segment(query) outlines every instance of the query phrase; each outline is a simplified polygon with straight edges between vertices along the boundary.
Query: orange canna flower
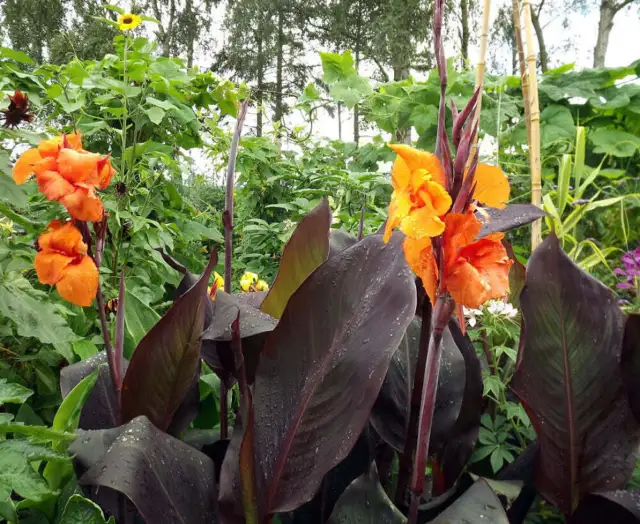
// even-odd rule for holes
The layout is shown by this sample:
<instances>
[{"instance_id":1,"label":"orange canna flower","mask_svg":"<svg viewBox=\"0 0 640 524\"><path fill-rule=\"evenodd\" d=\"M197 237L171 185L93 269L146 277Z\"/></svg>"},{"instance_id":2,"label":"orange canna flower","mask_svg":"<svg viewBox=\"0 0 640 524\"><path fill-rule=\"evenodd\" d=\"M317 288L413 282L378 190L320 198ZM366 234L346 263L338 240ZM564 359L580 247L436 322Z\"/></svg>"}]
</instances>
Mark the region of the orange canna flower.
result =
<instances>
[{"instance_id":1,"label":"orange canna flower","mask_svg":"<svg viewBox=\"0 0 640 524\"><path fill-rule=\"evenodd\" d=\"M59 293L65 300L80 306L90 306L97 293L99 278L98 270L93 260L87 254L87 245L83 242L81 232L69 222L65 223L56 220L50 223L46 232L40 235L38 242L40 250L35 257L34 264L39 281L44 284L55 285Z\"/></svg>"},{"instance_id":2,"label":"orange canna flower","mask_svg":"<svg viewBox=\"0 0 640 524\"><path fill-rule=\"evenodd\" d=\"M58 201L67 208L70 215L77 220L92 221L101 220L103 213L102 203L95 193L95 188L103 189L108 186L115 171L111 165L109 157L83 151L80 134L70 134L43 141L37 147L24 152L13 167L13 176L16 183L22 184L34 174L40 190L48 200Z\"/></svg>"},{"instance_id":3,"label":"orange canna flower","mask_svg":"<svg viewBox=\"0 0 640 524\"><path fill-rule=\"evenodd\" d=\"M510 187L508 179L500 167L486 164L478 164L474 178L475 189L473 193L473 199L490 207L502 209L505 207L510 195Z\"/></svg>"},{"instance_id":4,"label":"orange canna flower","mask_svg":"<svg viewBox=\"0 0 640 524\"><path fill-rule=\"evenodd\" d=\"M426 291L433 303L435 302L439 276L442 280L442 291L447 291L457 304L471 308L479 308L486 300L504 297L509 289L509 270L512 264L501 241L503 237L503 233L495 233L481 239L475 240L482 227L482 223L470 211L465 214L450 213L445 216L445 228L442 239L444 258L442 275L439 274L430 239L417 240L409 237L405 238L404 247L405 256L409 265L422 280Z\"/></svg>"},{"instance_id":5,"label":"orange canna flower","mask_svg":"<svg viewBox=\"0 0 640 524\"><path fill-rule=\"evenodd\" d=\"M388 241L392 231L396 227L400 226L401 231L411 238L421 239L440 235L444 229L444 223L440 217L448 211L452 203L451 197L444 188L445 175L441 164L437 157L431 153L418 150L406 145L391 144L388 146L398 154L392 170L392 184L394 189L389 210L389 215L384 234L384 241Z\"/></svg>"}]
</instances>

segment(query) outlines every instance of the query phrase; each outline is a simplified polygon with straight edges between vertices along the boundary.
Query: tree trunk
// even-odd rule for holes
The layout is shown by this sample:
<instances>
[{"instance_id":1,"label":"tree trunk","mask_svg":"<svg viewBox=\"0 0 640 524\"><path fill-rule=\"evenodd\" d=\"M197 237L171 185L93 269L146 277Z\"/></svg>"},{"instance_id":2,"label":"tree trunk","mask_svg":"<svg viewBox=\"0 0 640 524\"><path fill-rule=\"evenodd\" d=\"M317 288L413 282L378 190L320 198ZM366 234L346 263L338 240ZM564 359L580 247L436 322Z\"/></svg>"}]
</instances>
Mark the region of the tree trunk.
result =
<instances>
[{"instance_id":1,"label":"tree trunk","mask_svg":"<svg viewBox=\"0 0 640 524\"><path fill-rule=\"evenodd\" d=\"M461 31L460 35L461 39L461 45L462 67L465 68L468 61L469 43L470 38L469 21L469 0L460 0L461 27Z\"/></svg>"},{"instance_id":2,"label":"tree trunk","mask_svg":"<svg viewBox=\"0 0 640 524\"><path fill-rule=\"evenodd\" d=\"M281 6L278 13L278 27L277 46L276 69L276 80L275 107L274 122L281 123L283 116L283 81L284 51L284 14Z\"/></svg>"},{"instance_id":3,"label":"tree trunk","mask_svg":"<svg viewBox=\"0 0 640 524\"><path fill-rule=\"evenodd\" d=\"M407 144L411 145L411 128L397 128L395 134L395 138L398 142ZM404 66L394 65L393 68L393 81L398 82L408 78L409 76L409 72L408 67Z\"/></svg>"},{"instance_id":4,"label":"tree trunk","mask_svg":"<svg viewBox=\"0 0 640 524\"><path fill-rule=\"evenodd\" d=\"M532 23L538 41L539 51L539 62L541 70L544 74L548 69L548 55L546 47L544 40L543 30L539 18L540 10L542 7L542 3L541 3L537 12L535 9L531 9L531 13Z\"/></svg>"},{"instance_id":5,"label":"tree trunk","mask_svg":"<svg viewBox=\"0 0 640 524\"><path fill-rule=\"evenodd\" d=\"M613 26L613 22L616 12L613 2L609 0L602 0L600 6L600 15L599 19L597 41L595 45L593 67L596 68L600 68L605 67L605 60L610 36Z\"/></svg>"}]
</instances>

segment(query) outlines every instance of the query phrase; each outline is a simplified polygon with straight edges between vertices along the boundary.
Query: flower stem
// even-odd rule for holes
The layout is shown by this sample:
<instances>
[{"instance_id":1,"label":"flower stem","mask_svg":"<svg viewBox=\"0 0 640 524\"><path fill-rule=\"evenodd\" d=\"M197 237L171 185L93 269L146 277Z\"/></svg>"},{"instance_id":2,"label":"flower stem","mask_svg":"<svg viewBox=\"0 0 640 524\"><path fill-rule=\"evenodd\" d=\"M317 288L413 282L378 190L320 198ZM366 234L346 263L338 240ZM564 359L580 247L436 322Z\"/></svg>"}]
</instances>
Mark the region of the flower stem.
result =
<instances>
[{"instance_id":1,"label":"flower stem","mask_svg":"<svg viewBox=\"0 0 640 524\"><path fill-rule=\"evenodd\" d=\"M425 473L429 450L429 443L432 426L440 364L442 334L453 312L454 304L446 295L439 295L436 301L432 316L432 327L429 342L424 377L424 383L422 391L421 406L418 428L418 438L413 470L411 488L412 494L408 524L416 524L418 515L418 508L424 487Z\"/></svg>"},{"instance_id":2,"label":"flower stem","mask_svg":"<svg viewBox=\"0 0 640 524\"><path fill-rule=\"evenodd\" d=\"M412 391L409 419L406 432L404 449L399 461L399 471L394 500L396 506L403 506L405 502L405 496L411 474L411 468L416 447L418 432L418 425L425 371L431 328L431 319L432 307L429 299L425 296L422 312L422 319L418 355L415 372Z\"/></svg>"}]
</instances>

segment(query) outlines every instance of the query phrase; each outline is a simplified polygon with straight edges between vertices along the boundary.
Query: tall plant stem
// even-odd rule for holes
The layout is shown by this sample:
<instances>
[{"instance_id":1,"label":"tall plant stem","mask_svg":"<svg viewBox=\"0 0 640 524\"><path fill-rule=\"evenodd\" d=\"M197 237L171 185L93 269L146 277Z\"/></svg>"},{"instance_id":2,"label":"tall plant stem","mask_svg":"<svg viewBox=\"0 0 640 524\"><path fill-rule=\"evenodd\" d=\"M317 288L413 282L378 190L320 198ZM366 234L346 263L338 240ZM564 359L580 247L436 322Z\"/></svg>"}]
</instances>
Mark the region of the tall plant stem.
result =
<instances>
[{"instance_id":1,"label":"tall plant stem","mask_svg":"<svg viewBox=\"0 0 640 524\"><path fill-rule=\"evenodd\" d=\"M421 399L421 406L418 427L418 438L412 475L411 492L411 500L408 524L416 524L420 499L424 489L425 472L429 451L429 443L432 427L436 393L440 367L442 334L453 311L454 303L444 295L440 295L437 299L432 314L432 325L428 348Z\"/></svg>"},{"instance_id":2,"label":"tall plant stem","mask_svg":"<svg viewBox=\"0 0 640 524\"><path fill-rule=\"evenodd\" d=\"M521 79L521 86L523 97L526 129L527 135L527 143L530 143L529 90L529 81L527 73L525 54L523 45L521 21L520 8L520 4L519 0L512 0L513 19L514 25L514 31L518 55L518 60Z\"/></svg>"},{"instance_id":3,"label":"tall plant stem","mask_svg":"<svg viewBox=\"0 0 640 524\"><path fill-rule=\"evenodd\" d=\"M476 70L475 89L480 91L478 96L477 103L473 117L471 121L475 124L479 123L482 103L482 92L484 85L486 66L486 60L491 2L491 0L484 0L482 22L480 38L480 43L479 56ZM477 151L477 147L478 134L474 139L467 163L468 168Z\"/></svg>"},{"instance_id":4,"label":"tall plant stem","mask_svg":"<svg viewBox=\"0 0 640 524\"><path fill-rule=\"evenodd\" d=\"M249 99L245 99L241 105L239 110L229 155L229 160L226 179L226 190L225 209L223 215L223 222L225 233L225 256L224 283L226 292L231 294L232 284L231 278L232 270L232 243L233 221L233 203L234 177L238 145L242 131L243 125L247 110ZM220 400L221 438L225 440L228 436L228 391L223 379L220 386Z\"/></svg>"},{"instance_id":5,"label":"tall plant stem","mask_svg":"<svg viewBox=\"0 0 640 524\"><path fill-rule=\"evenodd\" d=\"M422 320L419 345L419 349L415 372L411 399L409 419L406 432L404 449L399 460L399 471L394 500L396 506L401 506L405 504L405 497L411 474L411 467L414 456L418 434L418 426L426 362L431 330L431 317L432 309L429 299L425 297L421 316Z\"/></svg>"},{"instance_id":6,"label":"tall plant stem","mask_svg":"<svg viewBox=\"0 0 640 524\"><path fill-rule=\"evenodd\" d=\"M540 116L538 96L536 61L534 46L533 26L532 22L530 0L523 0L524 23L526 32L527 56L527 64L529 84L529 113L528 117L529 123L529 149L531 180L531 201L533 205L541 206L541 170L540 147ZM532 251L541 243L541 219L532 224L531 237Z\"/></svg>"}]
</instances>

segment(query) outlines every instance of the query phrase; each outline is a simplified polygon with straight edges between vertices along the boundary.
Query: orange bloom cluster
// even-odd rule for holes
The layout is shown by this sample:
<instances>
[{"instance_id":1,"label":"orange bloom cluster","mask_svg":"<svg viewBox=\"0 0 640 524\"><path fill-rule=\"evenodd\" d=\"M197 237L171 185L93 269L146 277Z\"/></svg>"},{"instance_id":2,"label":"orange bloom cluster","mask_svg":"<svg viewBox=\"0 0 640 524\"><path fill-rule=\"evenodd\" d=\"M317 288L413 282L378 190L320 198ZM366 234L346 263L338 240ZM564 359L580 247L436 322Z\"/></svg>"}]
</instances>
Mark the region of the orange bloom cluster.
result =
<instances>
[{"instance_id":1,"label":"orange bloom cluster","mask_svg":"<svg viewBox=\"0 0 640 524\"><path fill-rule=\"evenodd\" d=\"M55 286L61 296L68 301L81 306L90 306L97 293L99 278L98 270L92 258L87 255L87 245L83 242L81 232L69 222L65 223L56 220L50 223L47 229L38 239L40 250L36 255L34 263L37 275L41 283Z\"/></svg>"},{"instance_id":2,"label":"orange bloom cluster","mask_svg":"<svg viewBox=\"0 0 640 524\"><path fill-rule=\"evenodd\" d=\"M79 221L100 221L105 213L102 203L95 190L107 188L115 172L108 157L88 152L83 149L80 134L67 135L63 134L55 138L43 141L35 148L27 150L20 156L13 169L13 176L16 183L23 184L34 174L40 191L48 200L60 202L67 210L72 219ZM97 293L99 282L99 273L94 261L87 253L88 249L82 238L82 233L70 222L56 221L51 222L38 241L39 249L34 261L36 272L41 283L55 286L62 297L72 303L82 306L90 306Z\"/></svg>"},{"instance_id":3,"label":"orange bloom cluster","mask_svg":"<svg viewBox=\"0 0 640 524\"><path fill-rule=\"evenodd\" d=\"M109 157L87 152L82 147L80 134L63 135L41 142L38 147L26 151L20 156L13 169L13 176L16 183L22 184L34 174L40 190L48 200L60 202L68 211L72 218L84 221L100 221L103 215L103 206L101 200L95 195L96 188L103 189L108 186L115 171L111 165Z\"/></svg>"},{"instance_id":4,"label":"orange bloom cluster","mask_svg":"<svg viewBox=\"0 0 640 524\"><path fill-rule=\"evenodd\" d=\"M427 293L433 304L438 293L448 292L457 304L471 308L478 308L489 299L503 297L508 291L508 274L512 264L501 241L503 233L495 233L476 240L483 224L470 210L465 213L450 213L451 199L444 187L444 171L440 162L435 155L403 145L391 145L392 149L398 153L392 172L393 193L385 233L385 242L389 237L393 228L398 227L407 235L403 245L407 263L422 280ZM510 188L506 177L499 167L479 164L475 174L473 200L491 207L503 208L509 197ZM443 257L441 275L434 253L431 237L440 236L442 241Z\"/></svg>"}]
</instances>

